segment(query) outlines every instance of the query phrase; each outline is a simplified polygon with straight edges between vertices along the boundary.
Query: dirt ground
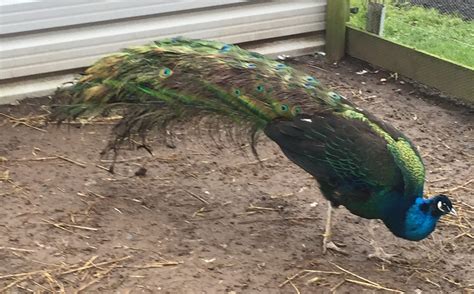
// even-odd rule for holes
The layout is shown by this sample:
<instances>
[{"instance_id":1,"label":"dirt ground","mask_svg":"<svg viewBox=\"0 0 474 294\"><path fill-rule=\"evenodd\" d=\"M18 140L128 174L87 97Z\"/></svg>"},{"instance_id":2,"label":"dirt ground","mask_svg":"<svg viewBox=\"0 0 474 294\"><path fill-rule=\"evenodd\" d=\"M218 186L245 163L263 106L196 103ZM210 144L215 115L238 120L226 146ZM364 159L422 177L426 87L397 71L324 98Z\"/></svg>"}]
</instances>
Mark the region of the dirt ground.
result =
<instances>
[{"instance_id":1,"label":"dirt ground","mask_svg":"<svg viewBox=\"0 0 474 294\"><path fill-rule=\"evenodd\" d=\"M445 192L453 198L459 217L445 217L433 234L422 242L411 242L396 238L380 223L376 229L377 242L388 252L399 254L391 263L369 258L371 237L367 229L369 221L352 215L343 208L336 209L332 240L343 246L345 253L332 251L322 255L321 247L326 211L326 203L312 178L285 158L276 145L263 137L258 149L264 165L259 164L245 145L243 150L225 140L216 141L189 127L175 130L175 149L157 143L153 144L154 158L142 150L121 152L114 176L103 169L110 164L98 156L105 143L112 122L105 120L86 125L41 126L45 99L26 100L20 106L0 106L0 288L0 292L23 293L34 292L135 293L363 293L405 291L409 293L472 293L474 288L474 132L474 112L466 107L422 94L410 84L354 60L346 60L337 66L306 57L292 62L299 67L303 67L353 101L404 131L419 147L427 168L426 194ZM144 176L134 175L144 164L147 170Z\"/></svg>"}]
</instances>

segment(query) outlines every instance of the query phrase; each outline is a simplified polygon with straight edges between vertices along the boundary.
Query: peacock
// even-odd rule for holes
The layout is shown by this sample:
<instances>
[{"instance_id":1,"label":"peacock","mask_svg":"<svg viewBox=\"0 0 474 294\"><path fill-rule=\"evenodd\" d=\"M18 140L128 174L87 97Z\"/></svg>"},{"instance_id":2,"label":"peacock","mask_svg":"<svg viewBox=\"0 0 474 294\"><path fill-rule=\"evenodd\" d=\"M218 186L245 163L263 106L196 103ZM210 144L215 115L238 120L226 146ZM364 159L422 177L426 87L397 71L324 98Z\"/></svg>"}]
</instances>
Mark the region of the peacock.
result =
<instances>
[{"instance_id":1,"label":"peacock","mask_svg":"<svg viewBox=\"0 0 474 294\"><path fill-rule=\"evenodd\" d=\"M206 117L214 118L218 128L227 128L231 122L245 132L251 142L252 150L256 152L256 137L262 132L277 144L290 160L315 178L323 195L328 201L328 215L323 241L323 253L328 248L331 232L331 207L345 206L351 213L366 219L380 219L394 235L407 240L417 241L426 238L434 229L441 216L456 213L450 200L446 195L423 198L425 170L420 154L408 138L392 126L357 106L341 95L323 86L318 79L283 63L233 45L215 41L188 39L179 37L154 42L148 45L128 48L98 60L73 85L60 88L55 95L58 102L52 108L51 119L59 122L83 117L90 118L119 111L123 118L114 126L112 138L103 150L116 152L122 143L136 135L144 139L151 129L164 131L175 125Z\"/></svg>"}]
</instances>

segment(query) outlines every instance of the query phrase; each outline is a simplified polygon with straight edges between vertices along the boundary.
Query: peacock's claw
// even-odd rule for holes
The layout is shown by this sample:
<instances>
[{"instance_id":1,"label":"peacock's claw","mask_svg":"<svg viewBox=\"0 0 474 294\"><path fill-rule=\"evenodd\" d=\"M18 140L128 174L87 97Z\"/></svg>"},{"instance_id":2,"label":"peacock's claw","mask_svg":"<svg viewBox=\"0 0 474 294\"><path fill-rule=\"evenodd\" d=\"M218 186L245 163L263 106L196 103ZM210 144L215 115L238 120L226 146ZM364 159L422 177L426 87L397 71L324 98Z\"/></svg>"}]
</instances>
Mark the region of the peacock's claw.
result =
<instances>
[{"instance_id":1,"label":"peacock's claw","mask_svg":"<svg viewBox=\"0 0 474 294\"><path fill-rule=\"evenodd\" d=\"M323 253L326 253L328 249L335 251L342 254L347 255L348 253L344 250L339 247L341 246L336 245L334 242L330 241L329 242L323 243Z\"/></svg>"},{"instance_id":2,"label":"peacock's claw","mask_svg":"<svg viewBox=\"0 0 474 294\"><path fill-rule=\"evenodd\" d=\"M389 263L393 263L391 262L395 261L395 257L399 255L400 254L395 253L395 254L390 253L386 253L382 247L376 246L375 245L375 241L373 240L372 239L371 244L375 251L367 256L370 259L376 258L383 261Z\"/></svg>"}]
</instances>

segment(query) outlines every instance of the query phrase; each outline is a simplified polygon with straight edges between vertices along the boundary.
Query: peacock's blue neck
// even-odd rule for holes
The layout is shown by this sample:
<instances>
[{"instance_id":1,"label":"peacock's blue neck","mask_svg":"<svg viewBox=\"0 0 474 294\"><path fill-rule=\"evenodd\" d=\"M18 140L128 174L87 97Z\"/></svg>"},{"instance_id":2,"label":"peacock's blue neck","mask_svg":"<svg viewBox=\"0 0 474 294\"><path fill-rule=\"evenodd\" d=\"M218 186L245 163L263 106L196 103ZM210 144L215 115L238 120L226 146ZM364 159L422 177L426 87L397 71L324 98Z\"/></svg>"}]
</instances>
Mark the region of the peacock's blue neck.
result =
<instances>
[{"instance_id":1,"label":"peacock's blue neck","mask_svg":"<svg viewBox=\"0 0 474 294\"><path fill-rule=\"evenodd\" d=\"M419 196L411 205L406 208L406 213L402 214L398 218L394 217L385 219L384 221L388 228L396 235L402 238L414 241L418 241L427 237L435 228L436 224L440 217L441 216L433 214L430 208L431 199L425 199Z\"/></svg>"}]
</instances>

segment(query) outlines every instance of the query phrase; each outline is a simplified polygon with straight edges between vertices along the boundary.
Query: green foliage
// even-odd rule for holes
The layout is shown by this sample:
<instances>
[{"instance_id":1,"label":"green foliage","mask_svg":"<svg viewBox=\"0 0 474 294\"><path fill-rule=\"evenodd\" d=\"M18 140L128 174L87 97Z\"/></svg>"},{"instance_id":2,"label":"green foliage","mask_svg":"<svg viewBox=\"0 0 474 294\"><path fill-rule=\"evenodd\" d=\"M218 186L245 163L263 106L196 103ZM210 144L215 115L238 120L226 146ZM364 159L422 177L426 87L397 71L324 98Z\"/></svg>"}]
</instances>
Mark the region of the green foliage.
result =
<instances>
[{"instance_id":1,"label":"green foliage","mask_svg":"<svg viewBox=\"0 0 474 294\"><path fill-rule=\"evenodd\" d=\"M455 15L443 14L434 9L429 9L418 6L406 5L396 5L393 1L389 1L386 10L386 17L384 27L384 38L402 44L436 55L467 66L474 67L474 21L465 21ZM351 0L351 6L359 7L359 13L351 16L350 24L360 28L365 29L365 25L367 8L367 0Z\"/></svg>"}]
</instances>

